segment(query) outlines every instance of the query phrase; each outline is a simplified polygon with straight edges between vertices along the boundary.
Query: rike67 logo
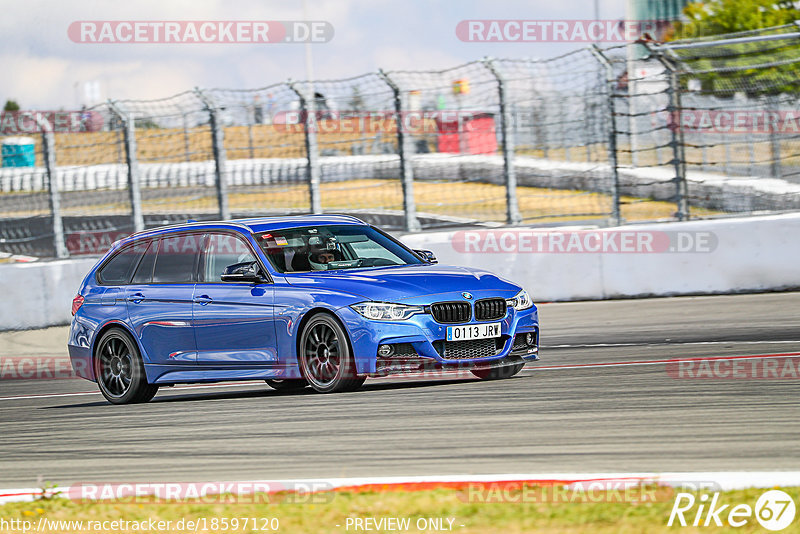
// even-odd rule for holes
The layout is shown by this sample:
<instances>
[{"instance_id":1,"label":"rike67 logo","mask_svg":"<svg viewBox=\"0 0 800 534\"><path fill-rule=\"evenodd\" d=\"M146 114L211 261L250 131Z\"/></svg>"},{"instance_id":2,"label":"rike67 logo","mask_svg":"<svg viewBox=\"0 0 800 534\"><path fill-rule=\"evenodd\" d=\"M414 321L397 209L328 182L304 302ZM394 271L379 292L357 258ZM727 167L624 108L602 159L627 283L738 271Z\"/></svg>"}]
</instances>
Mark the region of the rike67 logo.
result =
<instances>
[{"instance_id":1,"label":"rike67 logo","mask_svg":"<svg viewBox=\"0 0 800 534\"><path fill-rule=\"evenodd\" d=\"M769 490L762 494L756 502L754 507L745 503L731 503L723 502L719 493L714 493L710 498L708 494L677 493L667 524L670 527L674 525L701 527L715 526L720 527L726 526L738 528L750 524L754 519L764 528L771 531L780 531L791 525L795 517L796 511L795 503L791 496L780 490Z\"/></svg>"}]
</instances>

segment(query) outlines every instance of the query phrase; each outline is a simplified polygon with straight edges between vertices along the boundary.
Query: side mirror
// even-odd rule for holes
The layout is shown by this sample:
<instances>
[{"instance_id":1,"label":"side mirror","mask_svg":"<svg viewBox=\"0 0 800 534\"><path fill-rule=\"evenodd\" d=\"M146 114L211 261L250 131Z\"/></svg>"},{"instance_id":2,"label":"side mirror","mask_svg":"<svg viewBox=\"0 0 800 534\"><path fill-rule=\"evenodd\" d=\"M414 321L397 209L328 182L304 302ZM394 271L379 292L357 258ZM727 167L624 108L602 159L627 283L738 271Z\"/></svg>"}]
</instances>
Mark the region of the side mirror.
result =
<instances>
[{"instance_id":1,"label":"side mirror","mask_svg":"<svg viewBox=\"0 0 800 534\"><path fill-rule=\"evenodd\" d=\"M435 255L432 251L428 250L418 249L420 250L414 249L413 251L425 261L432 264L437 264L438 261Z\"/></svg>"},{"instance_id":2,"label":"side mirror","mask_svg":"<svg viewBox=\"0 0 800 534\"><path fill-rule=\"evenodd\" d=\"M261 283L265 281L264 277L261 274L257 262L244 262L227 266L224 270L221 276L221 281L226 282L255 283Z\"/></svg>"}]
</instances>

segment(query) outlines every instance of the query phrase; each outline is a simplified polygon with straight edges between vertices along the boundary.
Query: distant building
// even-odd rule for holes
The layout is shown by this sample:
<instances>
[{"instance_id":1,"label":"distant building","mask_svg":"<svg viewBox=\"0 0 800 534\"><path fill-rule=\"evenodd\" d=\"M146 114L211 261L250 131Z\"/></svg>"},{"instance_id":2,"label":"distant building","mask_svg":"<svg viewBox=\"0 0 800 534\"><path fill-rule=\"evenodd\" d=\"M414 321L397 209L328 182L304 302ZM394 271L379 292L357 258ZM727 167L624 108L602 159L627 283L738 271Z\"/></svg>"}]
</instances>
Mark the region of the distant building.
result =
<instances>
[{"instance_id":1,"label":"distant building","mask_svg":"<svg viewBox=\"0 0 800 534\"><path fill-rule=\"evenodd\" d=\"M659 35L652 35L651 37L656 40L661 40L665 31L670 27L670 24L681 19L683 8L693 0L628 0L627 13L626 19L630 21L653 21L658 23Z\"/></svg>"},{"instance_id":2,"label":"distant building","mask_svg":"<svg viewBox=\"0 0 800 534\"><path fill-rule=\"evenodd\" d=\"M681 18L682 12L684 8L687 4L692 3L691 0L628 0L628 20L643 20L654 21L673 22Z\"/></svg>"},{"instance_id":3,"label":"distant building","mask_svg":"<svg viewBox=\"0 0 800 534\"><path fill-rule=\"evenodd\" d=\"M682 18L682 11L687 4L692 3L692 0L628 0L627 5L626 21L655 22L657 30L654 34L646 36L656 41L663 41L665 34L671 30L673 24ZM629 60L643 59L648 54L643 46L633 45L630 50Z\"/></svg>"}]
</instances>

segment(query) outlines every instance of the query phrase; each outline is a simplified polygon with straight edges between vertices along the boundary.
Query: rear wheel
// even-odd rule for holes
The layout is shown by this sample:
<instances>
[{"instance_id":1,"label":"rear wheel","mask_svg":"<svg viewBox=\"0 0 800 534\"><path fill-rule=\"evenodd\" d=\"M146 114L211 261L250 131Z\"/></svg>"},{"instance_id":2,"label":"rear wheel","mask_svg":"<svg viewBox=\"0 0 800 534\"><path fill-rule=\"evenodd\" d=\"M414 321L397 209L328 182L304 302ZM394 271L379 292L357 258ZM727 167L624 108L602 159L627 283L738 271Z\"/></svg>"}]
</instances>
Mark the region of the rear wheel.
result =
<instances>
[{"instance_id":1,"label":"rear wheel","mask_svg":"<svg viewBox=\"0 0 800 534\"><path fill-rule=\"evenodd\" d=\"M288 392L293 391L300 391L308 386L308 382L304 379L267 379L265 381L269 386L278 391L284 391Z\"/></svg>"},{"instance_id":2,"label":"rear wheel","mask_svg":"<svg viewBox=\"0 0 800 534\"><path fill-rule=\"evenodd\" d=\"M96 345L94 361L97 380L101 392L106 399L113 404L145 403L152 399L158 391L158 385L148 384L143 364L137 346L126 332L115 328L105 333Z\"/></svg>"},{"instance_id":3,"label":"rear wheel","mask_svg":"<svg viewBox=\"0 0 800 534\"><path fill-rule=\"evenodd\" d=\"M358 377L355 372L355 363L351 353L345 331L334 317L326 313L319 313L311 318L305 326L301 335L299 361L302 373L309 385L318 392L329 393L355 390L363 384L365 377Z\"/></svg>"},{"instance_id":4,"label":"rear wheel","mask_svg":"<svg viewBox=\"0 0 800 534\"><path fill-rule=\"evenodd\" d=\"M493 380L509 378L519 373L524 366L524 362L521 363L509 364L499 367L495 367L487 369L479 369L471 370L473 375L484 380Z\"/></svg>"}]
</instances>

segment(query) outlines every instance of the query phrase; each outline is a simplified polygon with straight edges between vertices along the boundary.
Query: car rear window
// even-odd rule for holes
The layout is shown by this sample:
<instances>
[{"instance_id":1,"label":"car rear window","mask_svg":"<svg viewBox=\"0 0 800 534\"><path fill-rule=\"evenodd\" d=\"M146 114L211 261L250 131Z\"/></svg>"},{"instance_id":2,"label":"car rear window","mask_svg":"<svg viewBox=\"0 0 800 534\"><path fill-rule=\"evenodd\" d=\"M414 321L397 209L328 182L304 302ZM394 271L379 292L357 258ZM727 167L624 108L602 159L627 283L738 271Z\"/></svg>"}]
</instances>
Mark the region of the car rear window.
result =
<instances>
[{"instance_id":1,"label":"car rear window","mask_svg":"<svg viewBox=\"0 0 800 534\"><path fill-rule=\"evenodd\" d=\"M138 264L141 257L147 247L148 242L144 241L130 244L122 248L109 260L104 264L98 272L98 279L101 284L108 285L122 285L127 284L130 280L134 270Z\"/></svg>"},{"instance_id":2,"label":"car rear window","mask_svg":"<svg viewBox=\"0 0 800 534\"><path fill-rule=\"evenodd\" d=\"M151 282L158 245L158 241L152 241L149 245L134 274L132 281L133 284L146 284Z\"/></svg>"}]
</instances>

